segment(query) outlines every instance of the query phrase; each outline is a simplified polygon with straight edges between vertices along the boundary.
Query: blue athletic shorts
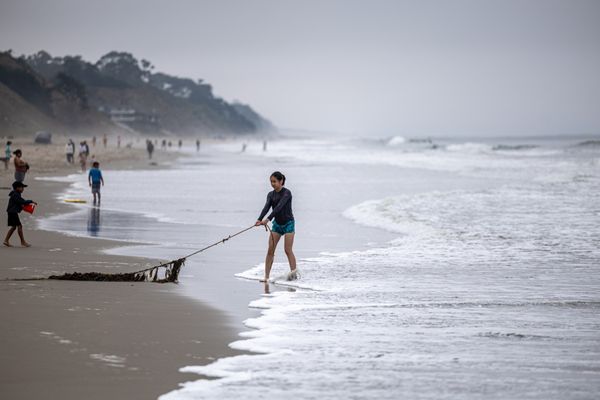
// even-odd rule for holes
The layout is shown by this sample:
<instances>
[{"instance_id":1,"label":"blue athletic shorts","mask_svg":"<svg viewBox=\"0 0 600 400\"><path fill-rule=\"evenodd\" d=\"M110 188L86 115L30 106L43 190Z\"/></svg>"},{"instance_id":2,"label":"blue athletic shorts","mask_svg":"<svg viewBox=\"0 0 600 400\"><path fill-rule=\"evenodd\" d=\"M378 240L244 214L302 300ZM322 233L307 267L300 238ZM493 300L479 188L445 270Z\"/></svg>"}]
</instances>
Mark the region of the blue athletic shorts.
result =
<instances>
[{"instance_id":1,"label":"blue athletic shorts","mask_svg":"<svg viewBox=\"0 0 600 400\"><path fill-rule=\"evenodd\" d=\"M284 235L290 233L294 233L295 231L295 221L293 220L288 221L288 222L283 225L279 225L274 219L272 222L272 231L281 235Z\"/></svg>"},{"instance_id":2,"label":"blue athletic shorts","mask_svg":"<svg viewBox=\"0 0 600 400\"><path fill-rule=\"evenodd\" d=\"M101 186L101 182L92 182L92 186L91 187L92 193L100 193Z\"/></svg>"}]
</instances>

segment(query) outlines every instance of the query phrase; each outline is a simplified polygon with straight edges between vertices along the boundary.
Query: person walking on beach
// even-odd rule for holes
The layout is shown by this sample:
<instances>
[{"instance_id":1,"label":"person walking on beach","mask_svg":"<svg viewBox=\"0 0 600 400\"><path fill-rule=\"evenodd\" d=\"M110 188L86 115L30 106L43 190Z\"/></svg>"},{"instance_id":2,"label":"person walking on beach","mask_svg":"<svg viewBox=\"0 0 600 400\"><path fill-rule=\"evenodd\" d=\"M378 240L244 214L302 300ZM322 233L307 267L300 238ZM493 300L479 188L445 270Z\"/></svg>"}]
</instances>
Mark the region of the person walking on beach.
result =
<instances>
[{"instance_id":1,"label":"person walking on beach","mask_svg":"<svg viewBox=\"0 0 600 400\"><path fill-rule=\"evenodd\" d=\"M104 134L103 137L102 142L103 140L103 147L106 148L107 146L107 140L108 142L107 134Z\"/></svg>"},{"instance_id":2,"label":"person walking on beach","mask_svg":"<svg viewBox=\"0 0 600 400\"><path fill-rule=\"evenodd\" d=\"M27 185L19 181L15 181L12 185L13 189L9 194L9 200L7 209L8 219L8 226L10 227L5 237L3 244L8 247L12 247L9 241L15 230L17 230L21 243L22 247L30 247L31 245L25 241L22 225L20 221L19 214L22 210L23 206L32 203L37 205L37 203L31 200L24 200L21 195Z\"/></svg>"},{"instance_id":3,"label":"person walking on beach","mask_svg":"<svg viewBox=\"0 0 600 400\"><path fill-rule=\"evenodd\" d=\"M22 152L19 148L12 153L15 155L14 160L15 171L14 175L15 181L24 182L26 174L30 168L28 163L22 159Z\"/></svg>"},{"instance_id":4,"label":"person walking on beach","mask_svg":"<svg viewBox=\"0 0 600 400\"><path fill-rule=\"evenodd\" d=\"M80 142L79 152L78 157L79 155L79 160L82 172L86 172L87 162L87 154L86 149L85 142Z\"/></svg>"},{"instance_id":5,"label":"person walking on beach","mask_svg":"<svg viewBox=\"0 0 600 400\"><path fill-rule=\"evenodd\" d=\"M196 147L198 153L200 150L200 139L197 139L196 142Z\"/></svg>"},{"instance_id":6,"label":"person walking on beach","mask_svg":"<svg viewBox=\"0 0 600 400\"><path fill-rule=\"evenodd\" d=\"M69 164L73 164L74 162L75 145L71 138L69 140L65 147L66 157L67 161Z\"/></svg>"},{"instance_id":7,"label":"person walking on beach","mask_svg":"<svg viewBox=\"0 0 600 400\"><path fill-rule=\"evenodd\" d=\"M99 162L94 161L88 175L88 182L92 192L93 196L93 204L97 204L100 205L101 198L100 187L104 186L104 182L101 170L99 168Z\"/></svg>"},{"instance_id":8,"label":"person walking on beach","mask_svg":"<svg viewBox=\"0 0 600 400\"><path fill-rule=\"evenodd\" d=\"M297 279L296 260L293 250L293 245L295 233L295 222L292 210L292 194L290 190L284 187L286 178L281 172L277 171L271 174L270 179L270 183L274 190L269 192L265 205L254 226L266 225L272 220L271 232L269 236L268 250L265 261L265 276L263 282L268 282L276 248L281 237L284 236L284 248L290 267L290 272L288 275L288 280ZM267 218L263 220L265 216L272 207L272 211Z\"/></svg>"},{"instance_id":9,"label":"person walking on beach","mask_svg":"<svg viewBox=\"0 0 600 400\"><path fill-rule=\"evenodd\" d=\"M9 169L9 163L11 158L12 152L11 147L12 143L11 141L7 141L6 143L5 150L5 156L3 160L5 164L5 169Z\"/></svg>"}]
</instances>

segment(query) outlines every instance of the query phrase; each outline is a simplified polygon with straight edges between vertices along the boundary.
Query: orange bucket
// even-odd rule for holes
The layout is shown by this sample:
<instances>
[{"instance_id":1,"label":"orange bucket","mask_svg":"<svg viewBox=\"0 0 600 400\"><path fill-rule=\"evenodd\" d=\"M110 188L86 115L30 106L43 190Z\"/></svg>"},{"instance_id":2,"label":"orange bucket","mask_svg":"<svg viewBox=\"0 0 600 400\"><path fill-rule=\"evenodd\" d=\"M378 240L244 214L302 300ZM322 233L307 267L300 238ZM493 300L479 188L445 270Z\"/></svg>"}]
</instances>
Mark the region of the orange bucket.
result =
<instances>
[{"instance_id":1,"label":"orange bucket","mask_svg":"<svg viewBox=\"0 0 600 400\"><path fill-rule=\"evenodd\" d=\"M22 209L26 212L32 214L34 214L33 213L35 209L35 204L31 203L30 204L24 205Z\"/></svg>"}]
</instances>

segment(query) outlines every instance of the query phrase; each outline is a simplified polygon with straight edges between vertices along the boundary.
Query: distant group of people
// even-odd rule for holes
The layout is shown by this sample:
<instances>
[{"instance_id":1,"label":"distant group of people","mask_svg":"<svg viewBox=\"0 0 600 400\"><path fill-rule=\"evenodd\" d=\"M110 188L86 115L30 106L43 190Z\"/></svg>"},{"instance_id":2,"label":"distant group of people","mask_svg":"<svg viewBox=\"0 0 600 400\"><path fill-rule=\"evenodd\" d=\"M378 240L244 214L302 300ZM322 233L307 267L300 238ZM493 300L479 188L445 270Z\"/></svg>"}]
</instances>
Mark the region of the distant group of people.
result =
<instances>
[{"instance_id":1,"label":"distant group of people","mask_svg":"<svg viewBox=\"0 0 600 400\"><path fill-rule=\"evenodd\" d=\"M79 143L78 155L79 163L83 172L85 172L87 167L87 161L90 154L90 148L86 140L84 140ZM75 158L76 146L72 139L69 139L65 147L66 161L70 164L75 164ZM91 141L94 143L94 140Z\"/></svg>"},{"instance_id":2,"label":"distant group of people","mask_svg":"<svg viewBox=\"0 0 600 400\"><path fill-rule=\"evenodd\" d=\"M262 147L263 151L266 152L267 150L267 140L263 140ZM242 145L241 151L243 154L246 150L248 146L247 143L243 142Z\"/></svg>"}]
</instances>

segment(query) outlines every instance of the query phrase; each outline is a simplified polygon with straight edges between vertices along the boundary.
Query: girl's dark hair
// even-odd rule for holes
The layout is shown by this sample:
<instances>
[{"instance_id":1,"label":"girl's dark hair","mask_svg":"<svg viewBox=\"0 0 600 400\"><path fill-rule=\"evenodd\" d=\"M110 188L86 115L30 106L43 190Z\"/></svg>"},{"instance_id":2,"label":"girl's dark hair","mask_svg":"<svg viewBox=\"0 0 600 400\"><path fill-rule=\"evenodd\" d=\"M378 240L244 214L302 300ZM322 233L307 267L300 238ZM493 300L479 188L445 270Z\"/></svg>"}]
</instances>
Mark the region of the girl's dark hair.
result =
<instances>
[{"instance_id":1,"label":"girl's dark hair","mask_svg":"<svg viewBox=\"0 0 600 400\"><path fill-rule=\"evenodd\" d=\"M271 174L271 177L275 177L278 181L283 181L282 184L283 185L285 185L285 179L286 181L285 175L278 171L276 171Z\"/></svg>"}]
</instances>

